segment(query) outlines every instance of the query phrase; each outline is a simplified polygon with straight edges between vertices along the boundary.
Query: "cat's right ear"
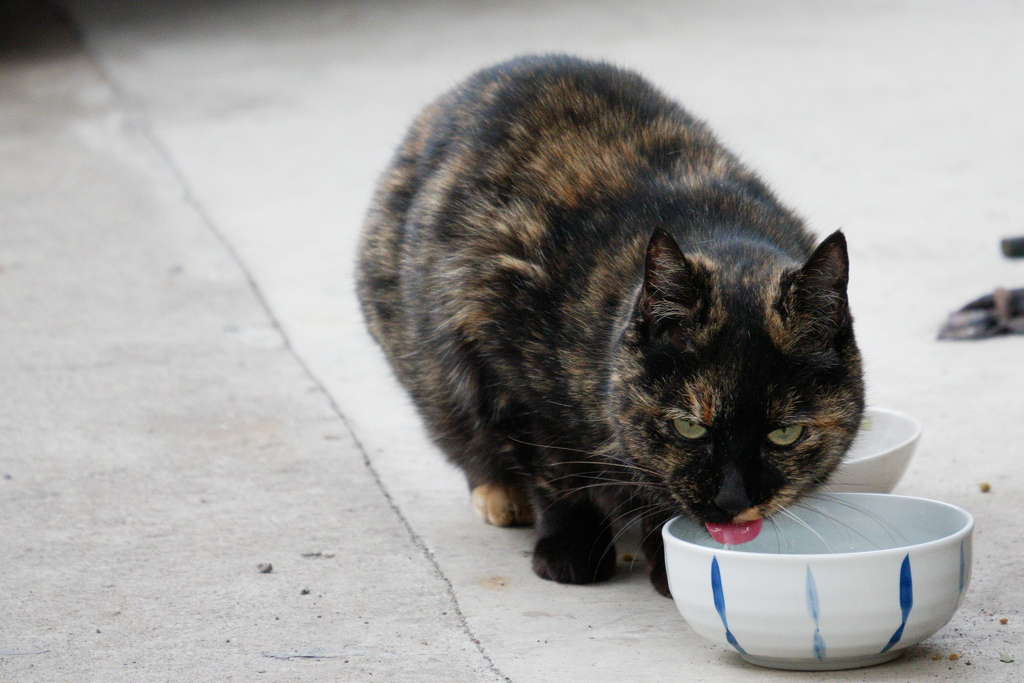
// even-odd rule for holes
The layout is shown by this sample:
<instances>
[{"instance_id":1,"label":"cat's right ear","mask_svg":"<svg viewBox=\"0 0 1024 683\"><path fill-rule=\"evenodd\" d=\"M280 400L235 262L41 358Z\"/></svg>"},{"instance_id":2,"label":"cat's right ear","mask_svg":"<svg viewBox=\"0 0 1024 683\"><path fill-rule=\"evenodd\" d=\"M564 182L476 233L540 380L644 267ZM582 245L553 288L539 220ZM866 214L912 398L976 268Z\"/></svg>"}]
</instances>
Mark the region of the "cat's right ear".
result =
<instances>
[{"instance_id":1,"label":"cat's right ear","mask_svg":"<svg viewBox=\"0 0 1024 683\"><path fill-rule=\"evenodd\" d=\"M710 281L707 273L692 260L684 256L673 236L663 229L657 228L653 232L646 251L644 279L638 307L650 337L662 337L669 329L676 329L683 324L699 322L706 317L710 288Z\"/></svg>"},{"instance_id":2,"label":"cat's right ear","mask_svg":"<svg viewBox=\"0 0 1024 683\"><path fill-rule=\"evenodd\" d=\"M783 276L781 287L782 295L780 308L789 339L788 345L813 353L826 352L832 348L836 339L852 328L847 291L849 276L849 261L846 240L841 231L836 231L820 243L804 266Z\"/></svg>"}]
</instances>

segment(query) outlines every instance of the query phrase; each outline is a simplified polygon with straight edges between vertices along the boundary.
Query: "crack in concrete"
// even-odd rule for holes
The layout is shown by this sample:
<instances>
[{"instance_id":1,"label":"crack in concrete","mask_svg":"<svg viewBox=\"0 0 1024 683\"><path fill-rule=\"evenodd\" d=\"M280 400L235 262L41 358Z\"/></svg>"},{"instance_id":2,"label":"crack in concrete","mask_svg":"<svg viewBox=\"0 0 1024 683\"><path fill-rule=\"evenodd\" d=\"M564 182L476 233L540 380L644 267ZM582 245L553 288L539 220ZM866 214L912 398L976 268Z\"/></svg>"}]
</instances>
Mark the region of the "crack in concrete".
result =
<instances>
[{"instance_id":1,"label":"crack in concrete","mask_svg":"<svg viewBox=\"0 0 1024 683\"><path fill-rule=\"evenodd\" d=\"M169 151L154 131L148 119L133 104L133 98L105 67L101 59L90 47L89 41L75 19L66 8L58 4L46 3L51 5L59 18L72 32L82 47L85 54L102 79L110 88L123 113L129 118L166 166L181 188L183 199L196 213L203 224L215 237L238 268L255 298L281 339L287 352L326 400L331 410L345 427L362 457L363 462L394 514L406 530L412 542L429 562L437 576L443 581L448 598L465 634L473 644L491 671L503 681L513 683L512 679L501 671L484 649L483 645L470 626L461 608L451 580L447 577L433 553L394 500L373 464L365 447L349 420L325 385L296 350L252 273L234 246L218 227L195 196L184 174Z\"/></svg>"}]
</instances>

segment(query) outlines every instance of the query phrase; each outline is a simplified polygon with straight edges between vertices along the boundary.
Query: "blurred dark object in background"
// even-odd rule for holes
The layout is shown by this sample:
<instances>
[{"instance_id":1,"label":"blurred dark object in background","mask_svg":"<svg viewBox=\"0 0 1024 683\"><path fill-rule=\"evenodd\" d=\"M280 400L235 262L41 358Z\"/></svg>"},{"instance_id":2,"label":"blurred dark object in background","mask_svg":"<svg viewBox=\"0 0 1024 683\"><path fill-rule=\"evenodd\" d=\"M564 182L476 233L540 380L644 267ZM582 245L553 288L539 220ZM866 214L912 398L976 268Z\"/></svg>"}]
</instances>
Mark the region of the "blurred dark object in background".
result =
<instances>
[{"instance_id":1,"label":"blurred dark object in background","mask_svg":"<svg viewBox=\"0 0 1024 683\"><path fill-rule=\"evenodd\" d=\"M0 78L3 68L22 63L38 63L44 61L66 59L78 50L77 31L63 7L56 3L43 0L0 0ZM0 91L0 96L7 94Z\"/></svg>"},{"instance_id":2,"label":"blurred dark object in background","mask_svg":"<svg viewBox=\"0 0 1024 683\"><path fill-rule=\"evenodd\" d=\"M1001 243L1003 255L1012 258L1017 258L1024 257L1024 236L1020 237L1010 238L1003 239Z\"/></svg>"},{"instance_id":3,"label":"blurred dark object in background","mask_svg":"<svg viewBox=\"0 0 1024 683\"><path fill-rule=\"evenodd\" d=\"M1004 288L998 288L993 293L974 300L950 315L939 333L939 339L963 340L982 339L1005 334L1024 334L1024 289L1008 290Z\"/></svg>"}]
</instances>

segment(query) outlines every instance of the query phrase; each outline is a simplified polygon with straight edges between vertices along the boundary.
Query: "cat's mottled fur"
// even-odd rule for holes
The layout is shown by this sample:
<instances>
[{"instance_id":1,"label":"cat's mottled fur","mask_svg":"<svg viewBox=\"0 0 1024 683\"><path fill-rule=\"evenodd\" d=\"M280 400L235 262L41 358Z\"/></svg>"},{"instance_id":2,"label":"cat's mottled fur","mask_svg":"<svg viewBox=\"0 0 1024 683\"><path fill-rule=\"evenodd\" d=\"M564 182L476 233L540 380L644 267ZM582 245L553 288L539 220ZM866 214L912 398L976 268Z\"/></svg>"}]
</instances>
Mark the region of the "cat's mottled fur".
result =
<instances>
[{"instance_id":1,"label":"cat's mottled fur","mask_svg":"<svg viewBox=\"0 0 1024 683\"><path fill-rule=\"evenodd\" d=\"M695 119L637 75L608 65L557 56L520 58L479 72L426 108L413 125L379 184L365 228L358 267L358 290L368 326L416 404L436 444L465 472L477 511L494 524L537 523L539 536L532 565L540 577L583 584L608 579L616 570L611 527L621 516L642 515L654 586L667 595L659 526L671 516L684 512L707 522L744 521L770 514L825 483L857 432L864 406L861 364L846 298L848 263L845 239L838 231L817 246L801 221ZM765 437L783 426L802 432L794 444L779 447ZM687 439L675 425L691 428Z\"/></svg>"}]
</instances>

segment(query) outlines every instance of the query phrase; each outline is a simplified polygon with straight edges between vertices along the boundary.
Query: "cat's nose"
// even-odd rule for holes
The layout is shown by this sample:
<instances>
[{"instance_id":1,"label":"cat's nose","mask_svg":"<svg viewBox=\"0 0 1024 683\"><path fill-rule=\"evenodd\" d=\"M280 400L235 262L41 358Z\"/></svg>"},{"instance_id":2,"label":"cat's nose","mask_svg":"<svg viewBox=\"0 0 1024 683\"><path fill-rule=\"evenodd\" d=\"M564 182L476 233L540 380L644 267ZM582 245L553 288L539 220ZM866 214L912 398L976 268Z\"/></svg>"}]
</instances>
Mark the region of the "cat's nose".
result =
<instances>
[{"instance_id":1,"label":"cat's nose","mask_svg":"<svg viewBox=\"0 0 1024 683\"><path fill-rule=\"evenodd\" d=\"M741 473L737 467L731 463L726 465L724 472L723 482L718 493L713 500L714 504L728 515L730 520L738 514L750 508L752 503L747 493L746 487Z\"/></svg>"}]
</instances>

